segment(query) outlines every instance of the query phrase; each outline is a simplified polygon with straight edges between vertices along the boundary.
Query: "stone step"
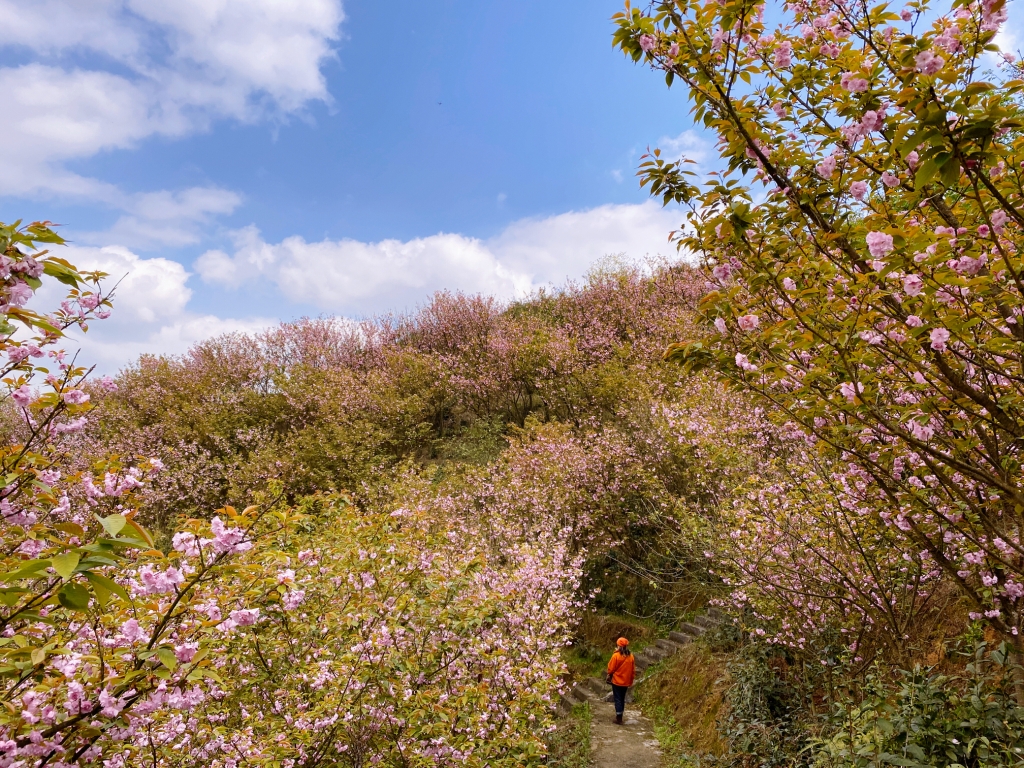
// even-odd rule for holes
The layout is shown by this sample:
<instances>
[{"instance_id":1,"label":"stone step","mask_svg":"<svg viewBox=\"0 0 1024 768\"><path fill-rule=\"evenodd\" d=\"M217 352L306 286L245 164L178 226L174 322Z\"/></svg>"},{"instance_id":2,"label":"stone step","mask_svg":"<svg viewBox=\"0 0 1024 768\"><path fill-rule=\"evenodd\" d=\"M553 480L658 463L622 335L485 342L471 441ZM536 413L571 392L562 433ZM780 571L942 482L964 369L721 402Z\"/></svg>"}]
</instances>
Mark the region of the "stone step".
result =
<instances>
[{"instance_id":1,"label":"stone step","mask_svg":"<svg viewBox=\"0 0 1024 768\"><path fill-rule=\"evenodd\" d=\"M702 626L692 623L683 623L680 627L680 631L684 633L695 637L702 635L706 632L706 628Z\"/></svg>"},{"instance_id":2,"label":"stone step","mask_svg":"<svg viewBox=\"0 0 1024 768\"><path fill-rule=\"evenodd\" d=\"M600 699L599 695L582 684L575 687L572 692L572 698L573 698L581 702L586 701L596 701Z\"/></svg>"},{"instance_id":3,"label":"stone step","mask_svg":"<svg viewBox=\"0 0 1024 768\"><path fill-rule=\"evenodd\" d=\"M703 616L699 616L694 619L694 623L707 629L713 630L718 628L722 622L705 615Z\"/></svg>"},{"instance_id":4,"label":"stone step","mask_svg":"<svg viewBox=\"0 0 1024 768\"><path fill-rule=\"evenodd\" d=\"M723 611L721 609L712 607L712 608L707 609L707 615L712 618L722 623L728 622L730 620L728 615Z\"/></svg>"},{"instance_id":5,"label":"stone step","mask_svg":"<svg viewBox=\"0 0 1024 768\"><path fill-rule=\"evenodd\" d=\"M559 699L559 708L566 713L570 712L576 704L581 703L571 695L564 694L560 694Z\"/></svg>"},{"instance_id":6,"label":"stone step","mask_svg":"<svg viewBox=\"0 0 1024 768\"><path fill-rule=\"evenodd\" d=\"M585 679L582 683L582 685L587 687L592 693L602 696L608 693L610 689L610 685L603 680L595 677Z\"/></svg>"},{"instance_id":7,"label":"stone step","mask_svg":"<svg viewBox=\"0 0 1024 768\"><path fill-rule=\"evenodd\" d=\"M690 643L694 640L693 636L674 631L669 633L669 639L680 645L684 645Z\"/></svg>"},{"instance_id":8,"label":"stone step","mask_svg":"<svg viewBox=\"0 0 1024 768\"><path fill-rule=\"evenodd\" d=\"M640 670L645 670L650 666L657 663L660 659L651 654L644 653L636 655L636 668Z\"/></svg>"},{"instance_id":9,"label":"stone step","mask_svg":"<svg viewBox=\"0 0 1024 768\"><path fill-rule=\"evenodd\" d=\"M667 651L670 655L680 651L681 645L667 639L659 639L655 641L655 645Z\"/></svg>"},{"instance_id":10,"label":"stone step","mask_svg":"<svg viewBox=\"0 0 1024 768\"><path fill-rule=\"evenodd\" d=\"M656 645L651 645L646 648L643 653L652 660L656 662L660 661L670 655L669 651Z\"/></svg>"}]
</instances>

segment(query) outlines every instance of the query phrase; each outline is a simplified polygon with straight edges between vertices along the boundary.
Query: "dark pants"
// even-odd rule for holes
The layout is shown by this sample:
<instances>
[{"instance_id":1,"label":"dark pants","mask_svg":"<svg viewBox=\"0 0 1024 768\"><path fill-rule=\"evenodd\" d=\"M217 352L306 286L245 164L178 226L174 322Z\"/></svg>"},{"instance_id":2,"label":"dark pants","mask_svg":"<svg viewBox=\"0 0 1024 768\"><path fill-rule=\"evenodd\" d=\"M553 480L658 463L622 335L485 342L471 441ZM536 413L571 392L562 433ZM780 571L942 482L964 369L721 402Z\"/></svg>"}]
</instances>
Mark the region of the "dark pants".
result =
<instances>
[{"instance_id":1,"label":"dark pants","mask_svg":"<svg viewBox=\"0 0 1024 768\"><path fill-rule=\"evenodd\" d=\"M624 711L626 695L629 688L626 686L613 685L612 686L613 690L614 704L616 715L622 715Z\"/></svg>"}]
</instances>

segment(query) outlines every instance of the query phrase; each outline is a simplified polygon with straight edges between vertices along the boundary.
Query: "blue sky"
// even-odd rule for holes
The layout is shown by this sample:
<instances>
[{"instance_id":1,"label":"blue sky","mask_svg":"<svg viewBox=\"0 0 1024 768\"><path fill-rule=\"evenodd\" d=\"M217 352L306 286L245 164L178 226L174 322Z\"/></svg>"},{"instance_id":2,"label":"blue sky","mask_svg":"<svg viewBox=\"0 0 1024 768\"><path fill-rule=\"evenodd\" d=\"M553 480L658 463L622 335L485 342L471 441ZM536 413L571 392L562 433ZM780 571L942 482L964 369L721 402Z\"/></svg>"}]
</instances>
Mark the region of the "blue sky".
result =
<instances>
[{"instance_id":1,"label":"blue sky","mask_svg":"<svg viewBox=\"0 0 1024 768\"><path fill-rule=\"evenodd\" d=\"M120 280L113 317L89 332L85 357L112 371L144 353L180 353L198 339L229 331L253 331L295 317L327 313L356 317L412 309L438 289L453 289L512 297L583 275L598 258L621 253L633 258L675 254L665 237L683 217L648 200L633 173L648 144L698 160L710 156L709 143L692 125L683 93L611 48L612 17L621 0L523 0L502 4L479 0L24 0L0 0L0 100L5 106L0 162L0 220L47 219L59 222L72 245L63 254L83 268L102 269ZM1015 35L1004 31L1001 44L1016 50Z\"/></svg>"},{"instance_id":2,"label":"blue sky","mask_svg":"<svg viewBox=\"0 0 1024 768\"><path fill-rule=\"evenodd\" d=\"M611 48L611 15L621 8L619 0L521 0L514 5L462 0L378 2L348 0L0 0L0 24L6 39L0 51L0 97L20 108L0 154L10 172L0 184L0 220L46 218L63 223L74 261L129 277L121 285L113 319L95 326L86 349L105 367L118 367L142 351L178 352L202 336L320 312L357 316L414 306L440 287L514 295L583 274L594 260L618 251L635 258L673 251L664 240L680 217L647 201L633 174L644 146L680 137L675 146L702 151L682 95Z\"/></svg>"}]
</instances>

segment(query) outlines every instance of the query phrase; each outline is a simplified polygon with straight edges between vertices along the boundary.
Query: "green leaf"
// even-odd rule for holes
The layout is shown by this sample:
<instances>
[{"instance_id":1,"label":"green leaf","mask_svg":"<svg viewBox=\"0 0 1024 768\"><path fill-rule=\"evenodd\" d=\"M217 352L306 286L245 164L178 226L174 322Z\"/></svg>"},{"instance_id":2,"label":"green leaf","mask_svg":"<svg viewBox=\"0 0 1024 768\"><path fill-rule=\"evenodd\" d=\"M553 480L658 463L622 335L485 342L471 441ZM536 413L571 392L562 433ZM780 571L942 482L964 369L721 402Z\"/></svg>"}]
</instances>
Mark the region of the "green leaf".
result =
<instances>
[{"instance_id":1,"label":"green leaf","mask_svg":"<svg viewBox=\"0 0 1024 768\"><path fill-rule=\"evenodd\" d=\"M63 554L52 557L52 564L56 572L65 580L69 579L80 562L80 556L76 551Z\"/></svg>"},{"instance_id":2,"label":"green leaf","mask_svg":"<svg viewBox=\"0 0 1024 768\"><path fill-rule=\"evenodd\" d=\"M51 259L44 260L44 273L73 288L78 288L78 276L76 272L68 267Z\"/></svg>"},{"instance_id":3,"label":"green leaf","mask_svg":"<svg viewBox=\"0 0 1024 768\"><path fill-rule=\"evenodd\" d=\"M994 89L993 83L979 81L969 84L963 91L963 95L968 96Z\"/></svg>"},{"instance_id":4,"label":"green leaf","mask_svg":"<svg viewBox=\"0 0 1024 768\"><path fill-rule=\"evenodd\" d=\"M78 524L70 522L63 523L60 523L54 526L55 529L60 531L80 538L85 535L84 529Z\"/></svg>"},{"instance_id":5,"label":"green leaf","mask_svg":"<svg viewBox=\"0 0 1024 768\"><path fill-rule=\"evenodd\" d=\"M105 518L96 517L101 523L109 535L113 536L117 536L120 531L126 526L127 520L125 516L121 514L113 514Z\"/></svg>"},{"instance_id":6,"label":"green leaf","mask_svg":"<svg viewBox=\"0 0 1024 768\"><path fill-rule=\"evenodd\" d=\"M29 590L18 587L0 589L0 604L10 607L15 605L20 601L21 596L29 592Z\"/></svg>"},{"instance_id":7,"label":"green leaf","mask_svg":"<svg viewBox=\"0 0 1024 768\"><path fill-rule=\"evenodd\" d=\"M915 184L919 187L925 186L933 180L939 169L938 165L934 159L928 159L922 163L918 168L915 175Z\"/></svg>"},{"instance_id":8,"label":"green leaf","mask_svg":"<svg viewBox=\"0 0 1024 768\"><path fill-rule=\"evenodd\" d=\"M43 571L51 565L50 559L28 561L19 568L0 577L0 581L8 582L28 578L36 578Z\"/></svg>"},{"instance_id":9,"label":"green leaf","mask_svg":"<svg viewBox=\"0 0 1024 768\"><path fill-rule=\"evenodd\" d=\"M132 601L127 591L119 584L107 577L88 571L83 574L94 587L99 598L101 591L107 593L102 598L101 602L106 602L110 593L115 594L125 602L130 604Z\"/></svg>"},{"instance_id":10,"label":"green leaf","mask_svg":"<svg viewBox=\"0 0 1024 768\"><path fill-rule=\"evenodd\" d=\"M941 174L942 181L945 186L950 188L956 186L959 180L961 170L959 162L953 159L943 166Z\"/></svg>"},{"instance_id":11,"label":"green leaf","mask_svg":"<svg viewBox=\"0 0 1024 768\"><path fill-rule=\"evenodd\" d=\"M133 538L138 538L146 543L150 548L155 547L155 543L148 531L133 519L127 519L127 523L135 530L137 536L133 535Z\"/></svg>"},{"instance_id":12,"label":"green leaf","mask_svg":"<svg viewBox=\"0 0 1024 768\"><path fill-rule=\"evenodd\" d=\"M88 608L90 597L89 591L84 587L75 583L67 583L62 588L58 594L58 599L61 605L67 608L78 611L84 611Z\"/></svg>"},{"instance_id":13,"label":"green leaf","mask_svg":"<svg viewBox=\"0 0 1024 768\"><path fill-rule=\"evenodd\" d=\"M162 664L169 670L174 671L179 663L172 649L166 647L157 648L156 654Z\"/></svg>"}]
</instances>

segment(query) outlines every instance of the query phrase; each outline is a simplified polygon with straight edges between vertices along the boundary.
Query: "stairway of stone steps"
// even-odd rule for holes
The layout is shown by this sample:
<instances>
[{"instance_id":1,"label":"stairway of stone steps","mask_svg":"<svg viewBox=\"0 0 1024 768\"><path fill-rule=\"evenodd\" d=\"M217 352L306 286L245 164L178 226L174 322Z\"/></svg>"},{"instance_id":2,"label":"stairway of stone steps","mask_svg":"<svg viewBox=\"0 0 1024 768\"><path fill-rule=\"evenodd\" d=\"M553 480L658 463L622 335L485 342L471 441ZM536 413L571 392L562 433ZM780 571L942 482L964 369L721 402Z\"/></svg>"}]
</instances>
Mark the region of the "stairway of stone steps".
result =
<instances>
[{"instance_id":1,"label":"stairway of stone steps","mask_svg":"<svg viewBox=\"0 0 1024 768\"><path fill-rule=\"evenodd\" d=\"M644 679L643 672L649 667L677 653L681 648L706 632L716 628L727 620L727 616L719 609L711 608L690 622L682 624L677 631L670 632L667 638L657 639L635 655L635 662L638 675L634 686ZM603 678L591 677L580 682L568 692L561 695L559 707L564 713L570 711L576 705L585 702L597 703L610 702L612 698L611 687ZM632 700L632 687L627 697L627 702Z\"/></svg>"}]
</instances>

